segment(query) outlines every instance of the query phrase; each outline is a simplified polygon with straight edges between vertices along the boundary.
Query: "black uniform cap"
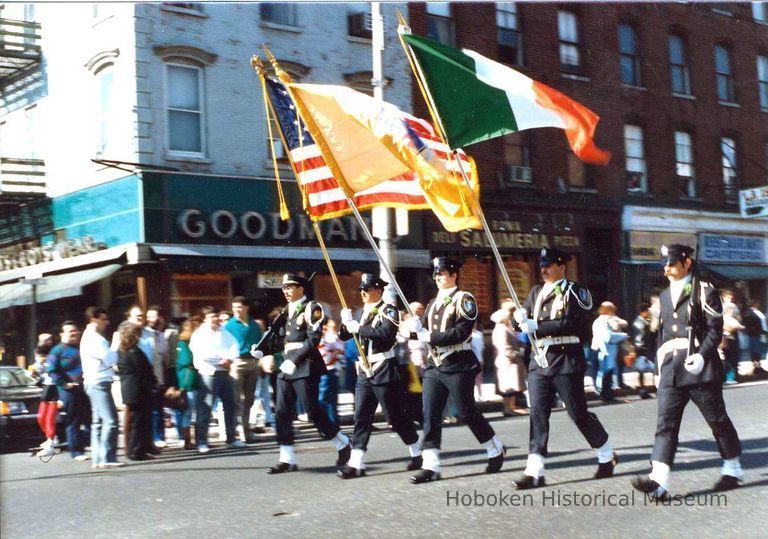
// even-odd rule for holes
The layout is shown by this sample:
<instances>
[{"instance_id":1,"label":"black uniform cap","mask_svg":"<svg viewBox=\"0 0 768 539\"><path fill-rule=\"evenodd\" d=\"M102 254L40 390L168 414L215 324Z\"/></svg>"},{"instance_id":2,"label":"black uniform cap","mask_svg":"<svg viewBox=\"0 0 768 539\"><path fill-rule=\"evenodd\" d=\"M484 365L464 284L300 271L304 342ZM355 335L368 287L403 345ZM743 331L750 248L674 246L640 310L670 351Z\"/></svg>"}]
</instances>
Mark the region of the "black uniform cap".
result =
<instances>
[{"instance_id":1,"label":"black uniform cap","mask_svg":"<svg viewBox=\"0 0 768 539\"><path fill-rule=\"evenodd\" d=\"M450 273L458 273L463 263L455 259L447 257L436 257L432 259L433 271L433 275L438 275L442 271L447 271Z\"/></svg>"},{"instance_id":2,"label":"black uniform cap","mask_svg":"<svg viewBox=\"0 0 768 539\"><path fill-rule=\"evenodd\" d=\"M668 246L664 245L660 249L661 255L661 265L673 265L678 262L683 262L687 259L692 259L695 249L689 246L681 244L672 244Z\"/></svg>"},{"instance_id":3,"label":"black uniform cap","mask_svg":"<svg viewBox=\"0 0 768 539\"><path fill-rule=\"evenodd\" d=\"M544 267L551 264L564 265L571 259L571 255L565 253L555 248L541 248L539 266Z\"/></svg>"},{"instance_id":4,"label":"black uniform cap","mask_svg":"<svg viewBox=\"0 0 768 539\"><path fill-rule=\"evenodd\" d=\"M378 276L374 274L368 273L364 273L361 277L361 281L358 289L361 290L365 289L370 288L384 289L389 283L385 281Z\"/></svg>"},{"instance_id":5,"label":"black uniform cap","mask_svg":"<svg viewBox=\"0 0 768 539\"><path fill-rule=\"evenodd\" d=\"M307 288L308 283L307 279L301 276L294 274L283 274L282 285L284 286L292 284Z\"/></svg>"}]
</instances>

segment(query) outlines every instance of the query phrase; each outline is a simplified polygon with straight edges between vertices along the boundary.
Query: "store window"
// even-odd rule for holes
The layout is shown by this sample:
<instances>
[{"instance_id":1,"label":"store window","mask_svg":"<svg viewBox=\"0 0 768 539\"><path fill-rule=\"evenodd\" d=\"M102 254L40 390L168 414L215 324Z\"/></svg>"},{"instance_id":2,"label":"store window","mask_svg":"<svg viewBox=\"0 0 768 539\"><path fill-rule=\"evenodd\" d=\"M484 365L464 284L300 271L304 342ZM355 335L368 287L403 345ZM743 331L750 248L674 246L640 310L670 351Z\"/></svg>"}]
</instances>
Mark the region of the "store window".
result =
<instances>
[{"instance_id":1,"label":"store window","mask_svg":"<svg viewBox=\"0 0 768 539\"><path fill-rule=\"evenodd\" d=\"M715 46L715 60L717 87L717 93L718 99L722 102L733 103L736 101L735 92L735 85L734 76L732 71L731 52L726 46L722 45Z\"/></svg>"},{"instance_id":2,"label":"store window","mask_svg":"<svg viewBox=\"0 0 768 539\"><path fill-rule=\"evenodd\" d=\"M636 125L624 124L624 141L626 161L626 179L627 191L632 194L648 193L647 169L644 153L644 144L643 129Z\"/></svg>"},{"instance_id":3,"label":"store window","mask_svg":"<svg viewBox=\"0 0 768 539\"><path fill-rule=\"evenodd\" d=\"M450 46L455 46L455 23L452 17L450 3L446 2L426 2L427 22L427 33L428 37L434 40Z\"/></svg>"},{"instance_id":4,"label":"store window","mask_svg":"<svg viewBox=\"0 0 768 539\"><path fill-rule=\"evenodd\" d=\"M641 86L640 69L640 65L637 38L635 31L630 25L624 24L619 25L619 31L618 35L619 39L620 61L620 79L623 84L634 86Z\"/></svg>"},{"instance_id":5,"label":"store window","mask_svg":"<svg viewBox=\"0 0 768 539\"><path fill-rule=\"evenodd\" d=\"M576 15L569 11L558 11L558 18L559 50L561 69L565 73L577 74L581 72L581 45L578 24L578 19Z\"/></svg>"},{"instance_id":6,"label":"store window","mask_svg":"<svg viewBox=\"0 0 768 539\"><path fill-rule=\"evenodd\" d=\"M210 305L220 309L230 309L231 289L231 282L229 274L172 274L171 279L171 293L170 297L171 307L171 314L173 318L186 317L197 314L201 308Z\"/></svg>"},{"instance_id":7,"label":"store window","mask_svg":"<svg viewBox=\"0 0 768 539\"><path fill-rule=\"evenodd\" d=\"M669 35L669 46L670 68L672 91L673 93L683 95L691 95L690 73L687 61L687 54L684 39L679 35Z\"/></svg>"},{"instance_id":8,"label":"store window","mask_svg":"<svg viewBox=\"0 0 768 539\"><path fill-rule=\"evenodd\" d=\"M515 65L522 65L523 61L522 48L522 34L520 31L517 7L515 2L496 2L496 12L497 30L499 49L499 60L505 63Z\"/></svg>"},{"instance_id":9,"label":"store window","mask_svg":"<svg viewBox=\"0 0 768 539\"><path fill-rule=\"evenodd\" d=\"M676 131L674 136L675 144L676 170L676 174L680 183L680 188L681 196L686 197L696 197L694 159L691 134L683 131Z\"/></svg>"}]
</instances>

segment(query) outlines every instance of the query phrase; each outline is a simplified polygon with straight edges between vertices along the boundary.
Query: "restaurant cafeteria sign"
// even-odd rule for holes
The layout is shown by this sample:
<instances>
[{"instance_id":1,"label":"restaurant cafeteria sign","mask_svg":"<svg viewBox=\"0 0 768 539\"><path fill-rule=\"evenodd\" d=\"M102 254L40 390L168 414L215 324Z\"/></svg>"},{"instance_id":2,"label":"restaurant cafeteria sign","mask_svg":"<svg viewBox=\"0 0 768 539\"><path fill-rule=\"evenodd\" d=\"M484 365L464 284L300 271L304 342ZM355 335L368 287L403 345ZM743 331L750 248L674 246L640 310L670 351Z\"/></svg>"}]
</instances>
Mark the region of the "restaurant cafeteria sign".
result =
<instances>
[{"instance_id":1,"label":"restaurant cafeteria sign","mask_svg":"<svg viewBox=\"0 0 768 539\"><path fill-rule=\"evenodd\" d=\"M768 217L768 186L739 190L740 216L749 218L760 217Z\"/></svg>"},{"instance_id":2,"label":"restaurant cafeteria sign","mask_svg":"<svg viewBox=\"0 0 768 539\"><path fill-rule=\"evenodd\" d=\"M42 263L76 256L106 249L107 245L102 242L96 242L90 235L85 237L49 242L44 245L27 244L14 246L0 250L0 270L7 270L31 266Z\"/></svg>"},{"instance_id":3,"label":"restaurant cafeteria sign","mask_svg":"<svg viewBox=\"0 0 768 539\"><path fill-rule=\"evenodd\" d=\"M700 248L701 260L706 262L749 263L765 264L767 262L765 254L765 240L761 237L706 234L700 234Z\"/></svg>"}]
</instances>

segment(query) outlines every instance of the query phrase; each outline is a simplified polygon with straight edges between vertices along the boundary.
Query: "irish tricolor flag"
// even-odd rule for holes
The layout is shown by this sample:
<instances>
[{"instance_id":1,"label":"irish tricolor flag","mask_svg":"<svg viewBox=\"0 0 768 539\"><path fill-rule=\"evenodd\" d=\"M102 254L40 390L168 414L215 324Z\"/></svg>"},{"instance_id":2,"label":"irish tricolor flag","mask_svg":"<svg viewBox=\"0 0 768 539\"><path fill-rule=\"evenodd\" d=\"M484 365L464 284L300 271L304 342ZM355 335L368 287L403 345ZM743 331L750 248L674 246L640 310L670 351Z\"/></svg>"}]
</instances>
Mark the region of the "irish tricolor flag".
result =
<instances>
[{"instance_id":1,"label":"irish tricolor flag","mask_svg":"<svg viewBox=\"0 0 768 539\"><path fill-rule=\"evenodd\" d=\"M594 112L547 85L535 81L519 72L468 49L459 50L420 36L404 33L402 37L410 50L422 76L442 124L448 144L454 149L514 132L532 128L551 127L564 129L571 148L580 159L594 164L607 164L611 154L598 148L592 140L599 118Z\"/></svg>"}]
</instances>

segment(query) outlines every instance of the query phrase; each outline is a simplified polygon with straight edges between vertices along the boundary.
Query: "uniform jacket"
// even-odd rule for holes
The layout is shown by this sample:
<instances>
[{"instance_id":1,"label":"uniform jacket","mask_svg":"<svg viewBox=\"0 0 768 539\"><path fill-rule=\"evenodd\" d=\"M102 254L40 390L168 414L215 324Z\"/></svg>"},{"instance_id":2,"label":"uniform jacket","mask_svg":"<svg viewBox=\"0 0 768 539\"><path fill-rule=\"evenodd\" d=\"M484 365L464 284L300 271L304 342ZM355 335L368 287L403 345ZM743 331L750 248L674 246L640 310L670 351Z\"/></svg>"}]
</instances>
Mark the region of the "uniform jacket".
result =
<instances>
[{"instance_id":1,"label":"uniform jacket","mask_svg":"<svg viewBox=\"0 0 768 539\"><path fill-rule=\"evenodd\" d=\"M374 354L389 352L395 346L399 323L399 312L395 307L380 300L371 310L366 317L362 319L363 309L358 310L354 318L360 322L359 337L360 343L367 357ZM380 365L375 365L374 375L370 380L371 384L378 385L385 384L399 379L397 367L397 359L393 353L393 357L382 361ZM347 330L342 324L339 336L345 342L353 337ZM367 379L366 374L360 368L357 375Z\"/></svg>"},{"instance_id":2,"label":"uniform jacket","mask_svg":"<svg viewBox=\"0 0 768 539\"><path fill-rule=\"evenodd\" d=\"M592 298L589 290L575 283L564 279L545 296L541 298L537 314L535 308L544 285L537 285L532 288L523 306L532 320L536 314L537 327L536 338L540 340L556 337L582 337L581 333L587 322L592 306ZM529 361L529 372L545 376L552 376L585 372L586 365L582 342L574 342L566 344L553 344L545 347L548 366L544 369L531 357Z\"/></svg>"},{"instance_id":3,"label":"uniform jacket","mask_svg":"<svg viewBox=\"0 0 768 539\"><path fill-rule=\"evenodd\" d=\"M119 351L118 369L120 377L121 389L123 402L129 405L151 402L152 393L157 381L153 368L143 351L136 345L126 351Z\"/></svg>"},{"instance_id":4,"label":"uniform jacket","mask_svg":"<svg viewBox=\"0 0 768 539\"><path fill-rule=\"evenodd\" d=\"M438 303L435 297L428 305L422 318L423 327L430 331L430 339L429 343L432 348L432 354L427 354L427 368L439 368L441 372L452 373L479 370L480 365L475 353L470 349L469 344L477 315L477 307L475 299L470 293L457 289ZM440 352L441 347L460 345L467 343L467 349L456 351L444 358L440 367L436 366L433 355Z\"/></svg>"},{"instance_id":5,"label":"uniform jacket","mask_svg":"<svg viewBox=\"0 0 768 539\"><path fill-rule=\"evenodd\" d=\"M693 349L703 356L705 364L703 371L698 375L694 375L685 369L684 362L688 354L687 348L678 349L672 353L665 352L664 344L676 338L687 338L691 293L691 287L685 286L676 304L672 305L671 289L667 288L660 296L661 309L659 337L659 348L657 358L657 367L660 371L660 386L682 387L713 382L721 383L723 376L723 368L717 350L723 331L722 305L719 293L711 284L701 281L701 295L703 316L698 317L703 320L694 331L698 343Z\"/></svg>"},{"instance_id":6,"label":"uniform jacket","mask_svg":"<svg viewBox=\"0 0 768 539\"><path fill-rule=\"evenodd\" d=\"M298 305L292 316L288 317L282 327L278 327L277 330L281 339L271 340L263 351L267 355L282 351L274 345L282 340L284 344L283 361L290 360L297 366L293 374L289 375L281 371L277 376L287 380L293 380L311 377L319 377L327 372L326 366L318 349L319 344L322 338L322 329L325 319L322 306L317 302L305 299Z\"/></svg>"}]
</instances>

